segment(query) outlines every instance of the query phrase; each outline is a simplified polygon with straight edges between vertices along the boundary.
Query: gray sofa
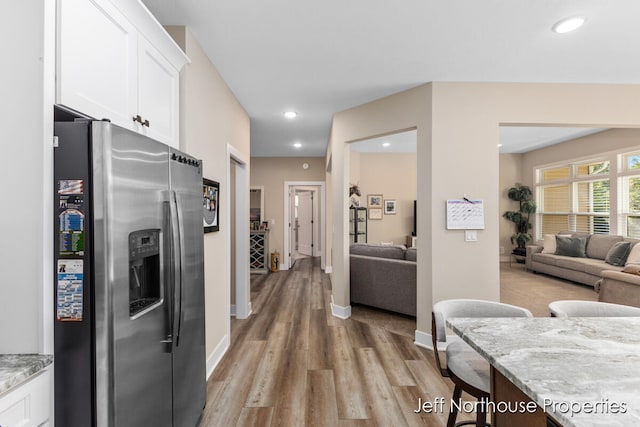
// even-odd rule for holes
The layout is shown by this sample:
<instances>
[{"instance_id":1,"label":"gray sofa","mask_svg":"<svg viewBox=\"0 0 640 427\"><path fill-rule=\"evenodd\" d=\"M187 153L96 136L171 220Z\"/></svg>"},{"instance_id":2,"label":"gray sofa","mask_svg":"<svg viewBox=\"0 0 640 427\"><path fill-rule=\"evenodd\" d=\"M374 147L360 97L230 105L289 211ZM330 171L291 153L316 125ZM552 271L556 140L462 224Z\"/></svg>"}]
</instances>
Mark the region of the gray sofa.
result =
<instances>
[{"instance_id":1,"label":"gray sofa","mask_svg":"<svg viewBox=\"0 0 640 427\"><path fill-rule=\"evenodd\" d=\"M599 293L598 301L640 307L640 266L635 266L631 268L624 268L628 272L608 271L603 271L603 276L596 289Z\"/></svg>"},{"instance_id":2,"label":"gray sofa","mask_svg":"<svg viewBox=\"0 0 640 427\"><path fill-rule=\"evenodd\" d=\"M526 266L529 271L544 273L583 284L595 287L597 283L602 277L603 271L621 271L625 266L614 266L604 261L609 251L617 242L628 241L633 245L640 240L625 238L618 235L611 235L597 234L589 235L574 233L561 233L575 237L587 237L586 252L586 257L575 257L559 255L552 253L543 253L543 246L535 245L529 245L526 249Z\"/></svg>"},{"instance_id":3,"label":"gray sofa","mask_svg":"<svg viewBox=\"0 0 640 427\"><path fill-rule=\"evenodd\" d=\"M350 293L351 303L366 305L412 316L416 316L416 252L415 248L407 249L403 246L389 246L361 243L355 243L350 246Z\"/></svg>"}]
</instances>

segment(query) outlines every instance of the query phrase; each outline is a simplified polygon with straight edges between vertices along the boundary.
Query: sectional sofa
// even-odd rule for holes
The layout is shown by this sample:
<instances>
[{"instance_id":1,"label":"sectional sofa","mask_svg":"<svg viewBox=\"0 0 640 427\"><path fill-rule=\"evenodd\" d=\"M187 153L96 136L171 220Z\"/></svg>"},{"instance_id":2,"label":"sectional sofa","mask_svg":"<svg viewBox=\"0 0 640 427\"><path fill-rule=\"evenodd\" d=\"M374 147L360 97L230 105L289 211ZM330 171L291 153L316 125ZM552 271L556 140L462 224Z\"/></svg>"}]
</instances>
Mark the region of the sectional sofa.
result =
<instances>
[{"instance_id":1,"label":"sectional sofa","mask_svg":"<svg viewBox=\"0 0 640 427\"><path fill-rule=\"evenodd\" d=\"M546 235L543 245L527 245L526 260L526 267L529 271L543 273L594 287L602 277L603 271L622 271L629 260L624 260L620 266L611 263L611 253L618 242L629 242L629 252L637 252L632 249L640 240L627 238L617 235L566 233L560 233L559 236L574 239L582 239L585 243L583 256L568 256L557 252L555 245L556 235Z\"/></svg>"},{"instance_id":2,"label":"sectional sofa","mask_svg":"<svg viewBox=\"0 0 640 427\"><path fill-rule=\"evenodd\" d=\"M362 304L416 317L416 248L407 249L400 245L392 246L361 243L355 243L350 246L350 295L352 304Z\"/></svg>"}]
</instances>

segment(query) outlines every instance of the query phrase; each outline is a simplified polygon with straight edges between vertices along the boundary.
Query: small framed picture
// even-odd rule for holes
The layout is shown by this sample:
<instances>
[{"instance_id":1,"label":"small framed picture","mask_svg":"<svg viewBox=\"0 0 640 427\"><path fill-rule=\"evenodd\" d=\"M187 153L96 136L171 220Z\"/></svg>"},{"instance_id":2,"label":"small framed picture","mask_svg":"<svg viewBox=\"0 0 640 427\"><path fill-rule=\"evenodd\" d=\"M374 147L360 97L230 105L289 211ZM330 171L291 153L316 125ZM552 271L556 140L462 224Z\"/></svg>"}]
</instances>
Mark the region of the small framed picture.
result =
<instances>
[{"instance_id":1,"label":"small framed picture","mask_svg":"<svg viewBox=\"0 0 640 427\"><path fill-rule=\"evenodd\" d=\"M372 208L382 208L383 206L383 196L380 194L371 194L367 195L367 207Z\"/></svg>"},{"instance_id":2,"label":"small framed picture","mask_svg":"<svg viewBox=\"0 0 640 427\"><path fill-rule=\"evenodd\" d=\"M205 178L203 178L203 225L205 233L216 231L219 231L219 183Z\"/></svg>"},{"instance_id":3,"label":"small framed picture","mask_svg":"<svg viewBox=\"0 0 640 427\"><path fill-rule=\"evenodd\" d=\"M383 212L382 208L370 208L368 211L368 219L371 220L382 220L383 216Z\"/></svg>"},{"instance_id":4,"label":"small framed picture","mask_svg":"<svg viewBox=\"0 0 640 427\"><path fill-rule=\"evenodd\" d=\"M387 215L395 215L396 213L396 200L386 199L384 201L384 214Z\"/></svg>"}]
</instances>

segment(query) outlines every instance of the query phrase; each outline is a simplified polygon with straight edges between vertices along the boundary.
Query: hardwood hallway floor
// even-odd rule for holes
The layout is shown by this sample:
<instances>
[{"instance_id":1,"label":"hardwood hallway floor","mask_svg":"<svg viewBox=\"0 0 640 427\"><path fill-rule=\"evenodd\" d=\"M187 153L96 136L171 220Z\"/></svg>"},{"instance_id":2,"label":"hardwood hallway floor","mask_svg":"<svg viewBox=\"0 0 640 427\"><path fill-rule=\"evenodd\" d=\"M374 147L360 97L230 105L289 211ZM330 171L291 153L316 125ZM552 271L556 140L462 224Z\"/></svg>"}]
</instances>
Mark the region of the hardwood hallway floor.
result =
<instances>
[{"instance_id":1,"label":"hardwood hallway floor","mask_svg":"<svg viewBox=\"0 0 640 427\"><path fill-rule=\"evenodd\" d=\"M443 414L414 413L420 397L423 401L443 397L448 403L452 392L451 381L442 378L436 369L432 352L415 346L412 337L354 319L342 320L332 316L330 310L330 280L320 269L318 259L306 258L297 261L293 270L252 277L251 285L253 313L248 320L231 320L231 346L209 380L207 388L207 402L201 426L446 426L448 405ZM471 415L465 414L458 419L473 419Z\"/></svg>"},{"instance_id":2,"label":"hardwood hallway floor","mask_svg":"<svg viewBox=\"0 0 640 427\"><path fill-rule=\"evenodd\" d=\"M320 270L318 259L306 258L297 261L293 270L253 276L251 286L253 313L248 320L231 320L231 346L209 380L207 390L207 403L203 416L202 427L217 426L445 426L452 389L451 381L442 378L436 369L432 352L413 345L414 319L357 306L352 307L352 317L346 321L333 317L330 312L331 285L328 276ZM548 302L559 299L575 299L596 300L597 296L593 289L550 277L526 272L523 265L510 267L506 264L501 266L501 301L529 308L537 316L548 316ZM419 398L426 402L443 397L447 403L444 413L415 414ZM458 420L473 419L473 414L460 414ZM465 401L473 400L468 396L462 396Z\"/></svg>"}]
</instances>

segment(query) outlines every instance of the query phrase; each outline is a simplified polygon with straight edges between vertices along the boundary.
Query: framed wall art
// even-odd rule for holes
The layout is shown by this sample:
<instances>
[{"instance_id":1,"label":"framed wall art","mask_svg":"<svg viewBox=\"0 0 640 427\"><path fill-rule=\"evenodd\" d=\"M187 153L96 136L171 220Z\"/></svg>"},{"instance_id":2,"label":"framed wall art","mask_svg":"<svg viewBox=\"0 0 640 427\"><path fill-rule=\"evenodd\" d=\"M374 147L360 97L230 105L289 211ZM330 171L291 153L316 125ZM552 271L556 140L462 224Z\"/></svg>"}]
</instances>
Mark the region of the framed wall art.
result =
<instances>
[{"instance_id":1,"label":"framed wall art","mask_svg":"<svg viewBox=\"0 0 640 427\"><path fill-rule=\"evenodd\" d=\"M368 211L368 219L371 220L382 220L383 216L383 212L382 208L370 208Z\"/></svg>"},{"instance_id":2,"label":"framed wall art","mask_svg":"<svg viewBox=\"0 0 640 427\"><path fill-rule=\"evenodd\" d=\"M386 199L384 201L384 214L387 215L395 215L396 213L396 200Z\"/></svg>"},{"instance_id":3,"label":"framed wall art","mask_svg":"<svg viewBox=\"0 0 640 427\"><path fill-rule=\"evenodd\" d=\"M205 233L219 231L219 213L220 209L219 202L219 190L220 186L218 182L203 178L203 225Z\"/></svg>"},{"instance_id":4,"label":"framed wall art","mask_svg":"<svg viewBox=\"0 0 640 427\"><path fill-rule=\"evenodd\" d=\"M382 208L383 206L383 196L380 194L368 194L367 197L367 207L370 208Z\"/></svg>"}]
</instances>

